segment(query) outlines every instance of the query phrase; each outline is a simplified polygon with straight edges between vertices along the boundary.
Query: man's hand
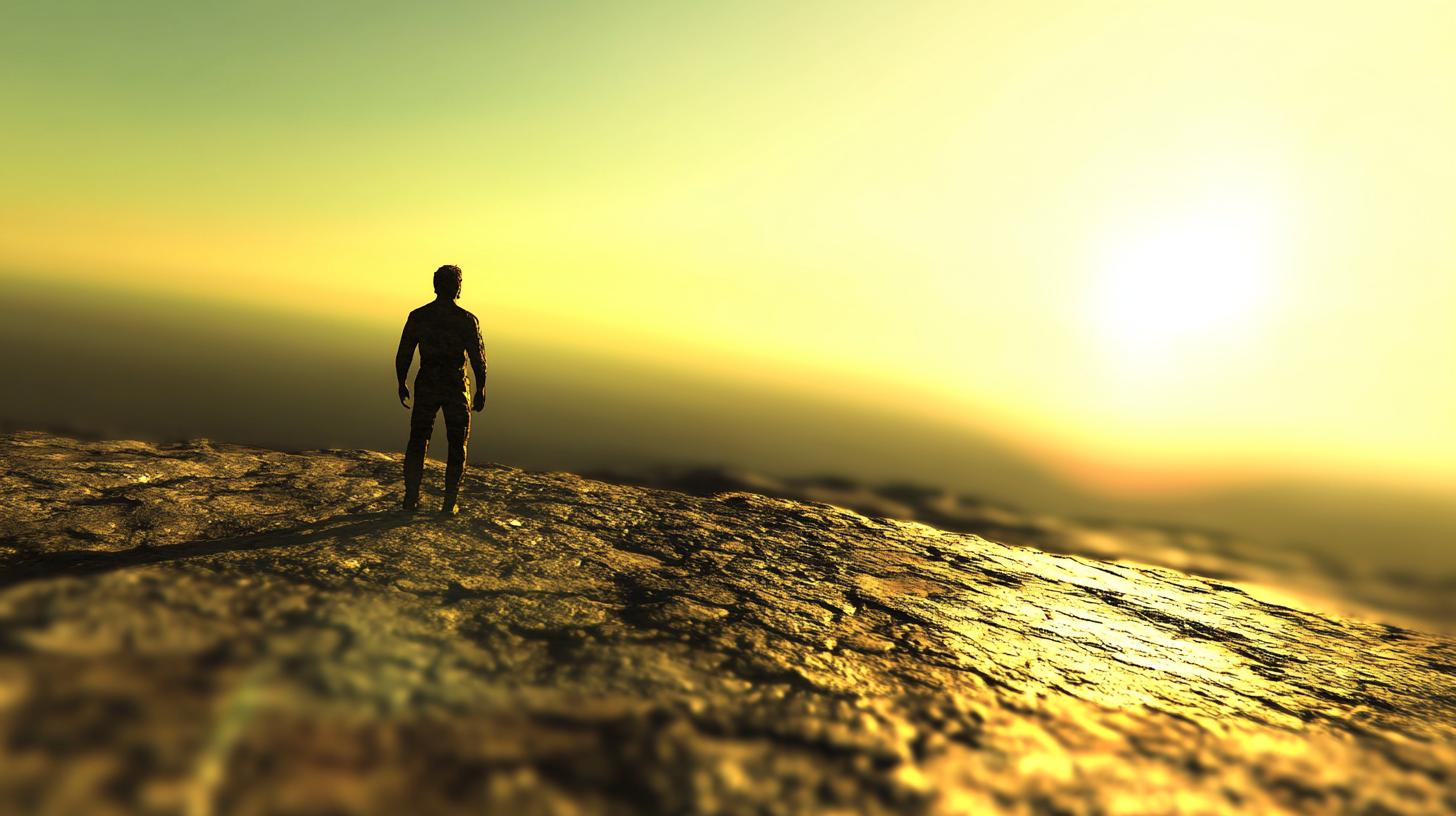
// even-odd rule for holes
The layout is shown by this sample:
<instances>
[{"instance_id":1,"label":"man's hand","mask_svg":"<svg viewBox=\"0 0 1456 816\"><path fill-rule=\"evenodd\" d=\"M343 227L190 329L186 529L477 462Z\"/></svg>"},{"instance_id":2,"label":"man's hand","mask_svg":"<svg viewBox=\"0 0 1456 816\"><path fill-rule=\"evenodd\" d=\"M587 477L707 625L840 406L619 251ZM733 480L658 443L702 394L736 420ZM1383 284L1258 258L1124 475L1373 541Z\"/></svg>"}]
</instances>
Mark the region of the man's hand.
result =
<instances>
[{"instance_id":1,"label":"man's hand","mask_svg":"<svg viewBox=\"0 0 1456 816\"><path fill-rule=\"evenodd\" d=\"M408 401L410 398L410 392L408 388L405 384L401 383L398 387L398 394L400 402L406 409L411 408Z\"/></svg>"},{"instance_id":2,"label":"man's hand","mask_svg":"<svg viewBox=\"0 0 1456 816\"><path fill-rule=\"evenodd\" d=\"M482 388L475 391L473 398L473 403L472 407L475 412L482 412L485 405L485 390Z\"/></svg>"}]
</instances>

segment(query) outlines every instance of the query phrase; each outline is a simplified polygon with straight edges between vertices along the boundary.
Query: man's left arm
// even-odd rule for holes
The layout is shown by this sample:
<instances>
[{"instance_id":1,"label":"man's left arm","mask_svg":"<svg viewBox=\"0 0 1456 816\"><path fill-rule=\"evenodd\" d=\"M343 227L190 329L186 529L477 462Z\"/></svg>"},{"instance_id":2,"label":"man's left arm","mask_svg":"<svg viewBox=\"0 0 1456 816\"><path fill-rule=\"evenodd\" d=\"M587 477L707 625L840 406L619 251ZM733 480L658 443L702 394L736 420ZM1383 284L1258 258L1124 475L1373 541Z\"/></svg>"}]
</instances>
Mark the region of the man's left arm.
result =
<instances>
[{"instance_id":1,"label":"man's left arm","mask_svg":"<svg viewBox=\"0 0 1456 816\"><path fill-rule=\"evenodd\" d=\"M487 373L487 366L484 346L478 319L472 316L472 324L474 337L468 345L467 350L473 370L475 389L473 401L473 410L482 412L485 401L485 385Z\"/></svg>"},{"instance_id":2,"label":"man's left arm","mask_svg":"<svg viewBox=\"0 0 1456 816\"><path fill-rule=\"evenodd\" d=\"M396 354L395 363L398 385L398 394L401 404L408 408L410 395L406 382L409 369L413 360L415 350L418 343L418 338L414 324L413 315L410 316L404 327Z\"/></svg>"}]
</instances>

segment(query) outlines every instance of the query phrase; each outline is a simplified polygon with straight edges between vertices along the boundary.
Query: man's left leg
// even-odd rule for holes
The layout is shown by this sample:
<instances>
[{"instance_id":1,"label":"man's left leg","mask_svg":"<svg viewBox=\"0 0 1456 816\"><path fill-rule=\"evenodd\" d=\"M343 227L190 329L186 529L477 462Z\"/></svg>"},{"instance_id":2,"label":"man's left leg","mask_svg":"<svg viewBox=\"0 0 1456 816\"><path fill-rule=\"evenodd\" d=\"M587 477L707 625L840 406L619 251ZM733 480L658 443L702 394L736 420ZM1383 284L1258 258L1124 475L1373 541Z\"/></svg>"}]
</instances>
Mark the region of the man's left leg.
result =
<instances>
[{"instance_id":1,"label":"man's left leg","mask_svg":"<svg viewBox=\"0 0 1456 816\"><path fill-rule=\"evenodd\" d=\"M428 449L434 421L434 416L439 407L438 402L429 399L429 395L420 388L417 380L415 398L410 421L410 434L404 458L404 477L405 487L402 505L406 511L412 512L417 508L425 460Z\"/></svg>"},{"instance_id":2,"label":"man's left leg","mask_svg":"<svg viewBox=\"0 0 1456 816\"><path fill-rule=\"evenodd\" d=\"M443 407L448 446L444 496L441 513L454 515L458 510L458 490L465 466L466 452L470 428L470 406L465 394L461 393L458 400L452 398Z\"/></svg>"}]
</instances>

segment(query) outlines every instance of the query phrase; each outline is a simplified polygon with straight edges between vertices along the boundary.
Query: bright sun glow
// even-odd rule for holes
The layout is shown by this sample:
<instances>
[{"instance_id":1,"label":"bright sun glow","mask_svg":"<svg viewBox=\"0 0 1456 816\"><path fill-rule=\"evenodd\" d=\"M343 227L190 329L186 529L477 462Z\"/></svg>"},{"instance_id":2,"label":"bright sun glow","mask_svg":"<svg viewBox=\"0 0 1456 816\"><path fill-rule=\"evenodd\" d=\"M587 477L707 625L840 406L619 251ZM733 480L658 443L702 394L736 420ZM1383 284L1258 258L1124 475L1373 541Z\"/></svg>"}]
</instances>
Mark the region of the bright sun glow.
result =
<instances>
[{"instance_id":1,"label":"bright sun glow","mask_svg":"<svg viewBox=\"0 0 1456 816\"><path fill-rule=\"evenodd\" d=\"M0 326L12 328L17 280L159 294L368 322L385 336L440 262L464 266L466 299L486 325L502 371L520 371L511 348L574 349L689 371L707 381L774 383L821 398L935 416L1035 454L1046 467L1089 483L1128 463L1205 477L1220 461L1233 479L1300 469L1456 483L1456 158L1456 105L1449 104L1456 3L988 0L972 3L484 3L454 0L426 4L270 3L268 13L240 13L241 3L6 2L0 34L0 146L7 160L0 195Z\"/></svg>"},{"instance_id":2,"label":"bright sun glow","mask_svg":"<svg viewBox=\"0 0 1456 816\"><path fill-rule=\"evenodd\" d=\"M1090 295L1090 316L1096 337L1119 363L1171 363L1197 351L1211 351L1248 337L1271 302L1277 270L1276 236L1269 206L1251 197L1203 202L1148 218L1133 227L1113 232L1100 255Z\"/></svg>"}]
</instances>

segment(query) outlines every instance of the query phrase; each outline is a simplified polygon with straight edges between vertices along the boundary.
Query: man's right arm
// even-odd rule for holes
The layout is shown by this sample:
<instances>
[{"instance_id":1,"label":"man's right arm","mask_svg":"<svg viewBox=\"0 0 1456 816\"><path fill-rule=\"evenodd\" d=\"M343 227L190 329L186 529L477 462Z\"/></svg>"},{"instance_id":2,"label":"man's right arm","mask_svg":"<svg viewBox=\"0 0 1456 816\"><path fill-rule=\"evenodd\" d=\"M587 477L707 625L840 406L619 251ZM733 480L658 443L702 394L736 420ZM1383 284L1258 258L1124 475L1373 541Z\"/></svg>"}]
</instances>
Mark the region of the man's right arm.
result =
<instances>
[{"instance_id":1,"label":"man's right arm","mask_svg":"<svg viewBox=\"0 0 1456 816\"><path fill-rule=\"evenodd\" d=\"M475 394L472 401L473 410L478 411L483 410L485 395L485 384L487 373L487 366L483 341L480 330L478 319L470 315L472 336L467 342L466 352L472 366L475 384Z\"/></svg>"},{"instance_id":2,"label":"man's right arm","mask_svg":"<svg viewBox=\"0 0 1456 816\"><path fill-rule=\"evenodd\" d=\"M407 377L418 341L413 321L413 315L407 321L403 330L395 359L395 363L398 385L398 393L401 403L408 407L407 401L410 396L406 383Z\"/></svg>"}]
</instances>

